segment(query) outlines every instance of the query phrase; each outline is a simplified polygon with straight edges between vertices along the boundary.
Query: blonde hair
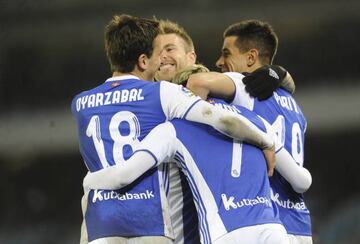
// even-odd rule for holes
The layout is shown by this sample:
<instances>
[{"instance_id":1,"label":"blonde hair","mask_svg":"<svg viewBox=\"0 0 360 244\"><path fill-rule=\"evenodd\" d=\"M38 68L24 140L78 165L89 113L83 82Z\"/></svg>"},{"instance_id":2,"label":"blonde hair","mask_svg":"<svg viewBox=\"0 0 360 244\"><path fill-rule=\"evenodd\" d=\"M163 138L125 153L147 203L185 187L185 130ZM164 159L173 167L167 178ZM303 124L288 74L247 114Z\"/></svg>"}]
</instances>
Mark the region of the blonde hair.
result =
<instances>
[{"instance_id":1,"label":"blonde hair","mask_svg":"<svg viewBox=\"0 0 360 244\"><path fill-rule=\"evenodd\" d=\"M190 76L190 75L198 73L207 72L209 72L209 69L203 65L201 64L195 64L193 65L188 67L181 70L176 74L172 80L172 84L173 83L181 85L186 86L188 80Z\"/></svg>"},{"instance_id":2,"label":"blonde hair","mask_svg":"<svg viewBox=\"0 0 360 244\"><path fill-rule=\"evenodd\" d=\"M184 28L177 23L169 20L160 20L159 23L160 23L159 26L161 33L162 34L175 34L179 36L184 41L186 45L185 46L186 52L194 51L194 45L192 40L188 33L186 32Z\"/></svg>"}]
</instances>

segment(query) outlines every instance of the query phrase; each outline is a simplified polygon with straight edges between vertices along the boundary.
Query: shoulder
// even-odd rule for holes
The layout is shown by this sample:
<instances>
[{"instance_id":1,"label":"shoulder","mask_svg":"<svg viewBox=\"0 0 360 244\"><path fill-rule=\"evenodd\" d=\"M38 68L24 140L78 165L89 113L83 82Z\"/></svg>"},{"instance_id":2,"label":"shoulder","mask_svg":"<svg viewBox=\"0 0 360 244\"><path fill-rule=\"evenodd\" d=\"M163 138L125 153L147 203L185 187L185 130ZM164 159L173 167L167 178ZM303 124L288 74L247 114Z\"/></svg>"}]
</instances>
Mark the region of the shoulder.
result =
<instances>
[{"instance_id":1,"label":"shoulder","mask_svg":"<svg viewBox=\"0 0 360 244\"><path fill-rule=\"evenodd\" d=\"M241 81L242 84L242 80L245 76L242 74L238 72L224 72L223 74L225 75L234 81Z\"/></svg>"}]
</instances>

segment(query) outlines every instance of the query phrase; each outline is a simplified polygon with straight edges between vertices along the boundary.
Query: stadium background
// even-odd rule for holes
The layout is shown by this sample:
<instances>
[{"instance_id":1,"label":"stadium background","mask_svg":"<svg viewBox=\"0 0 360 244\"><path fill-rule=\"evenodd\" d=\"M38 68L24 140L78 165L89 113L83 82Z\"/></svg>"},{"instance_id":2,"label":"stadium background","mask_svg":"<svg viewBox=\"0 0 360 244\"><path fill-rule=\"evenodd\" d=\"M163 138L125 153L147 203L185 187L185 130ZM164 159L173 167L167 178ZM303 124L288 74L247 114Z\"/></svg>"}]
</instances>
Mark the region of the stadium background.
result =
<instances>
[{"instance_id":1,"label":"stadium background","mask_svg":"<svg viewBox=\"0 0 360 244\"><path fill-rule=\"evenodd\" d=\"M167 18L182 24L193 38L199 61L213 69L217 70L214 64L220 52L223 30L230 24L242 19L255 18L270 22L279 36L280 43L275 63L285 66L291 73L297 83L296 98L308 120L308 127L305 148L305 164L313 174L313 185L305 195L307 204L312 214L315 243L330 244L345 244L360 243L360 188L358 142L360 135L360 72L359 64L360 44L360 1L351 0L346 2L325 0L311 1L259 1L253 2L229 0L184 0L180 1L112 0L105 1L85 0L56 0L50 1L0 0L0 243L78 243L81 219L80 202L82 191L81 183L86 170L79 154L75 124L70 111L71 98L77 93L101 83L111 75L103 50L103 28L115 13L125 13L145 17Z\"/></svg>"}]
</instances>

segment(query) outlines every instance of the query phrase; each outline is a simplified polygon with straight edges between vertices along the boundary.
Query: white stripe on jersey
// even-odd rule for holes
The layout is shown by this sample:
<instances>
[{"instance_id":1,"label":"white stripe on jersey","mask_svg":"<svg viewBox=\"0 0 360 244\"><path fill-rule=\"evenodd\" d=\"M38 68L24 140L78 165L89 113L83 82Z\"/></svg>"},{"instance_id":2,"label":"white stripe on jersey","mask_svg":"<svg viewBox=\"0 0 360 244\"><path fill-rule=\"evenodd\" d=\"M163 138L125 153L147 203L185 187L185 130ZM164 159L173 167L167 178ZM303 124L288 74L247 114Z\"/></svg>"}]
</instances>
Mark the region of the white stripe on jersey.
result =
<instances>
[{"instance_id":1,"label":"white stripe on jersey","mask_svg":"<svg viewBox=\"0 0 360 244\"><path fill-rule=\"evenodd\" d=\"M179 139L178 142L182 149L181 153L178 151L175 158L180 162L183 169L186 175L195 200L197 208L198 208L199 220L201 238L203 243L211 243L218 238L223 235L227 233L227 231L218 213L218 209L217 204L213 196L211 191L197 166L194 160L188 151L180 141Z\"/></svg>"},{"instance_id":2,"label":"white stripe on jersey","mask_svg":"<svg viewBox=\"0 0 360 244\"><path fill-rule=\"evenodd\" d=\"M165 165L167 164L163 164L158 167L158 168L159 173L158 174L160 194L161 201L163 213L164 229L164 235L173 239L174 235L172 227L170 213L170 209L168 205L167 197L165 192L164 185L168 179L168 171L166 166Z\"/></svg>"},{"instance_id":3,"label":"white stripe on jersey","mask_svg":"<svg viewBox=\"0 0 360 244\"><path fill-rule=\"evenodd\" d=\"M175 244L184 244L184 229L183 212L184 204L183 191L181 183L180 175L178 166L175 162L163 163L168 166L169 178L169 186L168 190L169 190L167 195L171 213L171 218L175 239Z\"/></svg>"},{"instance_id":4,"label":"white stripe on jersey","mask_svg":"<svg viewBox=\"0 0 360 244\"><path fill-rule=\"evenodd\" d=\"M187 176L187 179L189 183L189 185L192 190L194 200L195 200L198 213L199 220L200 236L202 240L202 243L210 243L210 239L207 221L206 220L206 211L199 195L199 193L194 185L195 185L193 178L190 177L188 173L186 173L188 170L181 154L175 154L175 159L179 162L181 166L184 170L184 172Z\"/></svg>"},{"instance_id":5,"label":"white stripe on jersey","mask_svg":"<svg viewBox=\"0 0 360 244\"><path fill-rule=\"evenodd\" d=\"M170 178L169 172L170 174L169 169L169 165L166 163L159 165L163 167L163 168L162 172L164 181L164 188L166 196L168 196L169 188L169 176Z\"/></svg>"}]
</instances>

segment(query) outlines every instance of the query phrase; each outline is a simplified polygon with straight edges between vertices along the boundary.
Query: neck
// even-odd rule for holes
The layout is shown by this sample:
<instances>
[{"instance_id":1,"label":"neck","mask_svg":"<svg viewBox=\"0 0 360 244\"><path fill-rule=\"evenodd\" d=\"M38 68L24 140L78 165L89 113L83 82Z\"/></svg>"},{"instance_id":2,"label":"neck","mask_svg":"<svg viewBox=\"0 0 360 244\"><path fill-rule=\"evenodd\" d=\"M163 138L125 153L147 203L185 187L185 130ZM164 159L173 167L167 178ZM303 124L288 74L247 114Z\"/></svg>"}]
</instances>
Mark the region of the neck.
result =
<instances>
[{"instance_id":1,"label":"neck","mask_svg":"<svg viewBox=\"0 0 360 244\"><path fill-rule=\"evenodd\" d=\"M248 72L251 73L255 71L257 69L263 66L261 65L263 64L257 63L255 64L250 67L249 68Z\"/></svg>"},{"instance_id":2,"label":"neck","mask_svg":"<svg viewBox=\"0 0 360 244\"><path fill-rule=\"evenodd\" d=\"M129 75L133 75L136 76L142 80L149 81L153 81L154 79L153 77L149 77L145 72L141 72L135 69L133 71L124 73L123 72L119 72L117 71L113 72L112 77L119 76Z\"/></svg>"},{"instance_id":3,"label":"neck","mask_svg":"<svg viewBox=\"0 0 360 244\"><path fill-rule=\"evenodd\" d=\"M248 66L248 70L246 72L252 73L253 72L259 68L260 68L265 65L267 65L267 63L263 63L257 62L256 63L249 67Z\"/></svg>"}]
</instances>

